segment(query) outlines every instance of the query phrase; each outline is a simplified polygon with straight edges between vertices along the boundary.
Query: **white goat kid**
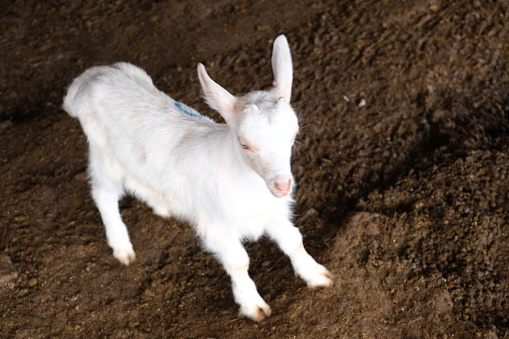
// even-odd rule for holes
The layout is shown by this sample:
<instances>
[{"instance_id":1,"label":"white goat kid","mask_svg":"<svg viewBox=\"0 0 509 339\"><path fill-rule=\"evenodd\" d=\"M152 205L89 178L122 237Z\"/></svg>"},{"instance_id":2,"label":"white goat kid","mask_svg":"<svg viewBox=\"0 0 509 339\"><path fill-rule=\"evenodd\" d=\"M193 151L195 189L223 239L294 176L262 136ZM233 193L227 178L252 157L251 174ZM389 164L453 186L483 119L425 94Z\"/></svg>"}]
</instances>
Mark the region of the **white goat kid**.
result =
<instances>
[{"instance_id":1,"label":"white goat kid","mask_svg":"<svg viewBox=\"0 0 509 339\"><path fill-rule=\"evenodd\" d=\"M118 202L125 192L131 193L151 206L156 214L163 216L173 215L188 221L194 226L206 249L214 253L232 279L233 293L241 314L256 321L271 313L270 308L261 297L248 274L249 258L242 244L243 239L255 240L265 234L278 243L283 252L289 256L296 273L311 287L330 286L332 276L326 268L316 262L304 249L300 232L291 222L292 192L294 184L290 166L291 149L298 130L298 120L290 104L292 73L291 53L284 35L275 39L272 61L275 84L271 91L255 91L241 97L235 97L211 79L202 64L198 64L198 75L207 103L224 117L227 124L218 124L189 107L175 101L155 88L150 77L142 70L128 63L118 63L111 66L93 67L73 81L64 100L63 108L72 116L79 119L89 142L89 174L91 178L92 194L104 223L109 244L120 262L128 266L136 257L125 225L120 216Z\"/></svg>"}]
</instances>

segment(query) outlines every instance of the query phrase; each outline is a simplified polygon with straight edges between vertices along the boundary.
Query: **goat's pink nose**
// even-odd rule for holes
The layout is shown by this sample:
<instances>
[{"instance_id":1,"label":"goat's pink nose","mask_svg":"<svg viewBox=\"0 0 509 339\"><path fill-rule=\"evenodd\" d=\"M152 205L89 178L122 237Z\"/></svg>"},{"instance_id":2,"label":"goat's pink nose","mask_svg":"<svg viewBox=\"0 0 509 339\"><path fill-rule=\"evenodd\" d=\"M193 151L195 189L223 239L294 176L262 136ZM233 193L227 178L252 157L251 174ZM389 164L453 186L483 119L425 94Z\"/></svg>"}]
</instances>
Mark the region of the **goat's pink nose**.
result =
<instances>
[{"instance_id":1,"label":"goat's pink nose","mask_svg":"<svg viewBox=\"0 0 509 339\"><path fill-rule=\"evenodd\" d=\"M291 188L291 179L287 179L289 180L282 181L278 181L274 183L274 187L279 195L282 197L287 195L290 192Z\"/></svg>"}]
</instances>

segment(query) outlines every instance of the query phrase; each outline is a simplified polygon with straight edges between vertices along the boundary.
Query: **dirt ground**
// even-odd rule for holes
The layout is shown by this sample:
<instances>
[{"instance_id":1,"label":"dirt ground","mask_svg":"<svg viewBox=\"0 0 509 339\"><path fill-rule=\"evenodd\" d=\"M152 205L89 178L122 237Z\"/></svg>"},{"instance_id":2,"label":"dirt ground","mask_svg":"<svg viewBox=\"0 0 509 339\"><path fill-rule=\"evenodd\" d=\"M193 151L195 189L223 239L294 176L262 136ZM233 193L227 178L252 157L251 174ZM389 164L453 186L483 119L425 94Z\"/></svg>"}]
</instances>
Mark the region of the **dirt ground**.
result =
<instances>
[{"instance_id":1,"label":"dirt ground","mask_svg":"<svg viewBox=\"0 0 509 339\"><path fill-rule=\"evenodd\" d=\"M431 0L399 1L312 0L247 2L240 0L110 1L8 0L0 3L0 338L509 338L509 179L509 5L507 1ZM184 222L156 217L148 207L128 197L121 202L122 215L129 228L138 259L131 267L118 264L107 245L100 217L90 196L86 173L87 143L79 124L60 109L62 98L72 79L89 67L127 60L147 70L161 90L220 121L200 97L195 64L203 61L212 77L235 94L271 85L270 55L273 39L280 33L287 34L294 60L293 103L303 125L292 165L298 184L295 222L304 234L307 250L336 275L333 288L310 290L294 274L288 259L268 240L246 245L251 257L250 273L274 314L260 323L238 318L228 277L212 256L203 252L192 230Z\"/></svg>"}]
</instances>

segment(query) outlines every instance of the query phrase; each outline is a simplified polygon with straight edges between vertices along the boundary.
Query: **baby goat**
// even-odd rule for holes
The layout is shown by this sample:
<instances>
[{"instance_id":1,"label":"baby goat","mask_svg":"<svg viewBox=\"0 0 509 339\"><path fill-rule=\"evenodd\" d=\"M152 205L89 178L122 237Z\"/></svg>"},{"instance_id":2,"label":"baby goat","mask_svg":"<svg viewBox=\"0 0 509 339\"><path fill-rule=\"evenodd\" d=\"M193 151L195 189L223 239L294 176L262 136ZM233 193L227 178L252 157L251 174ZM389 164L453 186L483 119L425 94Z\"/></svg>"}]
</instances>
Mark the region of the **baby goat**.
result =
<instances>
[{"instance_id":1,"label":"baby goat","mask_svg":"<svg viewBox=\"0 0 509 339\"><path fill-rule=\"evenodd\" d=\"M304 249L300 232L291 222L293 178L290 165L291 149L299 129L296 115L290 104L293 71L290 50L285 36L281 35L274 42L272 64L275 81L271 91L255 91L240 97L235 97L211 79L202 64L198 64L198 75L207 103L221 114L227 124L218 124L189 107L175 101L155 87L151 79L143 70L127 63L117 63L111 66L92 67L73 81L64 100L63 108L73 117L78 118L89 141L89 171L93 196L104 223L109 244L120 262L128 266L136 257L125 225L120 216L118 202L126 191L150 205L156 214L167 217L172 215L186 220L193 225L205 248L217 257L232 280L233 293L241 314L254 320L260 320L271 313L270 308L261 297L248 274L249 258L242 244L243 239L256 240L265 234L276 242L290 258L295 271L310 287L330 286L332 276L326 268L315 261Z\"/></svg>"}]
</instances>

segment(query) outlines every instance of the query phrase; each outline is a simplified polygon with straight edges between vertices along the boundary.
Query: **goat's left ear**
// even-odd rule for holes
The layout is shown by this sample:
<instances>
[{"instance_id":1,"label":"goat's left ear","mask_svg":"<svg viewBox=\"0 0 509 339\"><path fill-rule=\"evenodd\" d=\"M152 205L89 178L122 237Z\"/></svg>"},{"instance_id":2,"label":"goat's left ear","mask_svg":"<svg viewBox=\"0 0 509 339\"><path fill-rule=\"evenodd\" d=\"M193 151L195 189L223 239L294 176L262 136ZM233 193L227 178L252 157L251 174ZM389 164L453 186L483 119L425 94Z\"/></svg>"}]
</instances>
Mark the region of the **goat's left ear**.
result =
<instances>
[{"instance_id":1,"label":"goat's left ear","mask_svg":"<svg viewBox=\"0 0 509 339\"><path fill-rule=\"evenodd\" d=\"M284 35L280 35L275 39L273 47L272 66L274 77L274 86L280 98L288 103L290 102L293 78L293 69L290 49L286 38Z\"/></svg>"},{"instance_id":2,"label":"goat's left ear","mask_svg":"<svg viewBox=\"0 0 509 339\"><path fill-rule=\"evenodd\" d=\"M232 122L235 114L236 98L226 90L210 78L206 71L204 65L200 63L197 68L198 72L198 76L200 81L203 92L204 97L209 106L219 112L223 117L228 124Z\"/></svg>"}]
</instances>

